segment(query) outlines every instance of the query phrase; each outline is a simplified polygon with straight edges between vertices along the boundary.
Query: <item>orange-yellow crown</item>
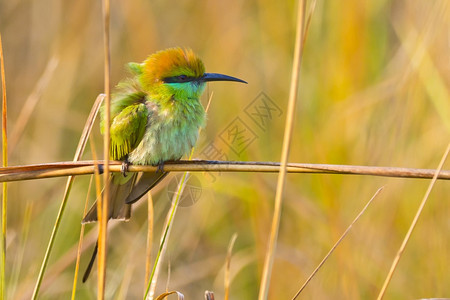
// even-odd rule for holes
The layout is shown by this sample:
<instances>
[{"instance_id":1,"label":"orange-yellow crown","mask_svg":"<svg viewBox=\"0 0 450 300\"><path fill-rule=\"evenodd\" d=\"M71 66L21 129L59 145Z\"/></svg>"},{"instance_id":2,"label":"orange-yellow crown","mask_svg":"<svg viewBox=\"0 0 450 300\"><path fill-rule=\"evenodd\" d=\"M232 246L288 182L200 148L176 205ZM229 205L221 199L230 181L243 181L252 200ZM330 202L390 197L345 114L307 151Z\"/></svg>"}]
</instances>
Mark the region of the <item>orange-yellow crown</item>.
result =
<instances>
[{"instance_id":1,"label":"orange-yellow crown","mask_svg":"<svg viewBox=\"0 0 450 300\"><path fill-rule=\"evenodd\" d=\"M205 73L205 68L203 63L194 53L191 49L173 48L159 51L151 55L145 60L141 80L142 84L147 88L151 88L151 86L160 82L165 78L182 75L186 75L189 77L200 77Z\"/></svg>"}]
</instances>

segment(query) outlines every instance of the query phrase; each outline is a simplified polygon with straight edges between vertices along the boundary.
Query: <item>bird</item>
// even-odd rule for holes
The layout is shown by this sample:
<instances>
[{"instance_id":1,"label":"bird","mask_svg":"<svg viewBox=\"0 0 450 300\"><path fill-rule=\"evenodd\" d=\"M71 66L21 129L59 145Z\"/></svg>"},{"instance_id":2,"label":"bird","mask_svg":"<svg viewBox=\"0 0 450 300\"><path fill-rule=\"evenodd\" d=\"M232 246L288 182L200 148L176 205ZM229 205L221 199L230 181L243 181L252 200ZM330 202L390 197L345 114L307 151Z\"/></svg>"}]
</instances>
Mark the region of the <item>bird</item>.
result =
<instances>
[{"instance_id":1,"label":"bird","mask_svg":"<svg viewBox=\"0 0 450 300\"><path fill-rule=\"evenodd\" d=\"M207 81L230 81L244 83L248 82L235 77L216 73L206 73L202 60L189 48L176 47L158 51L150 55L143 63L128 62L129 77L119 82L111 98L110 115L110 160L122 161L122 172L110 174L108 208L108 219L129 220L131 216L131 206L156 185L169 173L163 170L165 162L179 160L190 152L197 142L200 128L204 128L206 121L206 113L200 101L201 96L205 89ZM156 172L140 173L127 173L129 164L134 165L153 165L158 167ZM97 221L97 205L95 202L82 220L83 224ZM87 280L96 256L98 245L96 244L93 255L83 278L83 283ZM104 134L106 124L104 107L101 108L100 132Z\"/></svg>"}]
</instances>

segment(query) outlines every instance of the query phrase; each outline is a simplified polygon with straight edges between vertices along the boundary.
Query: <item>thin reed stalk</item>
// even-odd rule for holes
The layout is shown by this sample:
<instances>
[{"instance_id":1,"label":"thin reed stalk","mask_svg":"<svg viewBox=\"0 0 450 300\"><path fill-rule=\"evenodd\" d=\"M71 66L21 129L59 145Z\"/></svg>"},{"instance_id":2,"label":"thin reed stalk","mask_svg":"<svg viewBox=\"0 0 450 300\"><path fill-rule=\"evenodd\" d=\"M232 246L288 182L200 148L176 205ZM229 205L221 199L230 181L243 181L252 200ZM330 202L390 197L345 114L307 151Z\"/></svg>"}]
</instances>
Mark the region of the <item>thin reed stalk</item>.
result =
<instances>
[{"instance_id":1,"label":"thin reed stalk","mask_svg":"<svg viewBox=\"0 0 450 300\"><path fill-rule=\"evenodd\" d=\"M377 300L381 300L383 298L395 270L410 238L412 233L416 226L419 218L427 201L433 187L438 177L438 175L441 171L445 161L450 151L450 143L449 143L443 156L436 171L420 204L415 216L403 241L394 260L392 264L389 272L377 298Z\"/></svg>"},{"instance_id":2,"label":"thin reed stalk","mask_svg":"<svg viewBox=\"0 0 450 300\"><path fill-rule=\"evenodd\" d=\"M150 274L151 262L151 256L153 240L153 234L154 230L153 223L154 212L153 207L153 201L152 196L150 190L147 194L147 211L147 218L148 222L146 247L146 254L145 275L145 282L148 282ZM145 289L144 292L145 294Z\"/></svg>"},{"instance_id":3,"label":"thin reed stalk","mask_svg":"<svg viewBox=\"0 0 450 300\"><path fill-rule=\"evenodd\" d=\"M8 163L8 149L7 126L7 108L6 85L4 58L2 42L1 35L0 33L0 55L2 90L2 155L3 161L2 163L3 167L7 167ZM5 182L3 183L2 206L2 226L1 249L1 259L0 282L0 299L4 299L6 286L5 280L6 258L6 240L7 218L7 183Z\"/></svg>"},{"instance_id":4,"label":"thin reed stalk","mask_svg":"<svg viewBox=\"0 0 450 300\"><path fill-rule=\"evenodd\" d=\"M104 132L103 153L105 162L104 167L103 182L104 186L103 199L97 202L99 230L98 253L98 299L104 299L106 276L106 249L107 229L108 215L109 183L110 185L109 178L110 136L110 107L111 103L110 86L110 0L103 0L103 20L104 24L103 28L104 54L104 89L106 97L105 96L104 115Z\"/></svg>"},{"instance_id":5,"label":"thin reed stalk","mask_svg":"<svg viewBox=\"0 0 450 300\"><path fill-rule=\"evenodd\" d=\"M435 173L434 169L401 168L397 167L369 166L347 165L317 164L295 163L287 163L287 173L339 174L342 175L358 175L405 178L432 179ZM94 161L80 161L76 162L66 162L19 166L13 166L5 168L0 168L0 182L31 180L78 175L89 175L94 173ZM280 163L274 162L224 161L195 160L191 161L185 160L165 163L164 170L169 172L249 172L272 173L280 172ZM152 166L130 165L128 171L131 172L156 172L157 166ZM110 161L110 172L121 172L121 162ZM438 179L450 180L450 170L443 170L438 174ZM103 161L96 162L101 168L103 165Z\"/></svg>"},{"instance_id":6,"label":"thin reed stalk","mask_svg":"<svg viewBox=\"0 0 450 300\"><path fill-rule=\"evenodd\" d=\"M29 122L41 97L42 94L49 83L59 63L59 59L57 56L53 56L48 62L43 72L31 93L23 104L20 112L17 118L14 123L14 128L12 128L10 143L9 149L10 153L14 153L14 149L22 137L23 133Z\"/></svg>"},{"instance_id":7,"label":"thin reed stalk","mask_svg":"<svg viewBox=\"0 0 450 300\"><path fill-rule=\"evenodd\" d=\"M307 279L291 300L295 300L305 288L319 270L327 260L341 242L346 236L353 226L359 219L364 213L372 202L384 188L385 187L380 187L375 193L372 197L366 204L364 207L351 223L344 232L338 240L333 246L314 270Z\"/></svg>"},{"instance_id":8,"label":"thin reed stalk","mask_svg":"<svg viewBox=\"0 0 450 300\"><path fill-rule=\"evenodd\" d=\"M82 247L84 235L85 224L81 224L79 241L78 246L76 260L75 267L73 284L71 300L75 300L79 269L80 258L81 258ZM86 215L87 210L88 206L88 201L93 182L94 176L91 176L86 196L84 209L83 212L83 216Z\"/></svg>"},{"instance_id":9,"label":"thin reed stalk","mask_svg":"<svg viewBox=\"0 0 450 300\"><path fill-rule=\"evenodd\" d=\"M224 279L224 292L225 290L224 300L229 300L230 280L230 276L231 262L232 252L235 242L237 238L237 233L234 233L231 239L228 247L226 263Z\"/></svg>"},{"instance_id":10,"label":"thin reed stalk","mask_svg":"<svg viewBox=\"0 0 450 300\"><path fill-rule=\"evenodd\" d=\"M8 291L6 299L17 299L16 290L17 292L17 287L22 281L20 275L21 270L24 259L24 255L27 248L26 243L29 235L30 227L32 223L32 213L35 202L30 201L26 203L24 215L23 217L22 228L20 236L20 245L17 252L16 251L16 256L9 281Z\"/></svg>"},{"instance_id":11,"label":"thin reed stalk","mask_svg":"<svg viewBox=\"0 0 450 300\"><path fill-rule=\"evenodd\" d=\"M266 254L258 299L263 300L268 299L270 280L274 259L281 215L282 202L287 171L287 164L294 125L295 112L299 82L301 60L302 56L304 29L304 21L306 2L305 0L298 1L296 38L294 56L290 88L290 92L287 110L287 115L284 134L282 150L280 171L279 172L276 191L274 212L272 222L267 251Z\"/></svg>"}]
</instances>

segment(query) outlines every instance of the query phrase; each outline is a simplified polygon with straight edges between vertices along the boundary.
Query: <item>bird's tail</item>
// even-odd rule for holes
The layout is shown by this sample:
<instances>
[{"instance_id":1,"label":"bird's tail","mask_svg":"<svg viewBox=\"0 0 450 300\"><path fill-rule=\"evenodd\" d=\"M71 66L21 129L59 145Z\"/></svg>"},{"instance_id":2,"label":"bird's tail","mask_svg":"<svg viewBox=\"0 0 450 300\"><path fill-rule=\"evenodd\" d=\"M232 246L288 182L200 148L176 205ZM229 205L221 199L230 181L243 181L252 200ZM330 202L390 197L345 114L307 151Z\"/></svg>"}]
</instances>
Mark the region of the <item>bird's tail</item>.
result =
<instances>
[{"instance_id":1,"label":"bird's tail","mask_svg":"<svg viewBox=\"0 0 450 300\"><path fill-rule=\"evenodd\" d=\"M110 178L109 193L109 201L108 206L109 210L108 219L114 219L127 221L131 215L131 204L137 201L162 180L169 172L159 172L153 173L144 173L138 179L138 173L129 173L126 178L121 174L112 174ZM97 221L97 200L92 206L82 221L83 224Z\"/></svg>"},{"instance_id":2,"label":"bird's tail","mask_svg":"<svg viewBox=\"0 0 450 300\"><path fill-rule=\"evenodd\" d=\"M131 215L131 204L137 201L165 177L169 172L157 172L155 173L143 173L139 179L138 177L138 173L129 173L126 178L121 174L112 174L110 178L109 192L109 215L108 219L128 220ZM83 224L97 221L97 200L92 206L82 221ZM90 261L87 267L82 280L84 282L87 280L94 264L98 248L98 241L97 241Z\"/></svg>"},{"instance_id":3,"label":"bird's tail","mask_svg":"<svg viewBox=\"0 0 450 300\"><path fill-rule=\"evenodd\" d=\"M129 173L126 178L122 174L118 173L110 176L108 207L108 219L116 219L125 221L129 219L131 214L131 206L125 203L125 200L131 192L136 181L138 173ZM97 201L95 201L82 221L83 224L88 223L95 222L98 220L97 213Z\"/></svg>"}]
</instances>

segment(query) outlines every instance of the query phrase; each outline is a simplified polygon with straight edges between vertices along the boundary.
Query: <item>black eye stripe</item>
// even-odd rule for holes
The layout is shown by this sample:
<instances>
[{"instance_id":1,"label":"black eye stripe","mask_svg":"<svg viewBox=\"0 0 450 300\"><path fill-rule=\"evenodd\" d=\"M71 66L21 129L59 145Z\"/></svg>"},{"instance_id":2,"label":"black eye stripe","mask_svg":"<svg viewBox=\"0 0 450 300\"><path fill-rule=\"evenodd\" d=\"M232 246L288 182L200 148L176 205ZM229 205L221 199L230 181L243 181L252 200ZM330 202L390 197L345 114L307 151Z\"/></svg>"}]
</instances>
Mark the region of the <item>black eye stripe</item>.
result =
<instances>
[{"instance_id":1,"label":"black eye stripe","mask_svg":"<svg viewBox=\"0 0 450 300\"><path fill-rule=\"evenodd\" d=\"M178 76L167 77L162 80L166 83L181 83L193 81L198 80L198 78L192 77L185 75L180 75Z\"/></svg>"}]
</instances>

